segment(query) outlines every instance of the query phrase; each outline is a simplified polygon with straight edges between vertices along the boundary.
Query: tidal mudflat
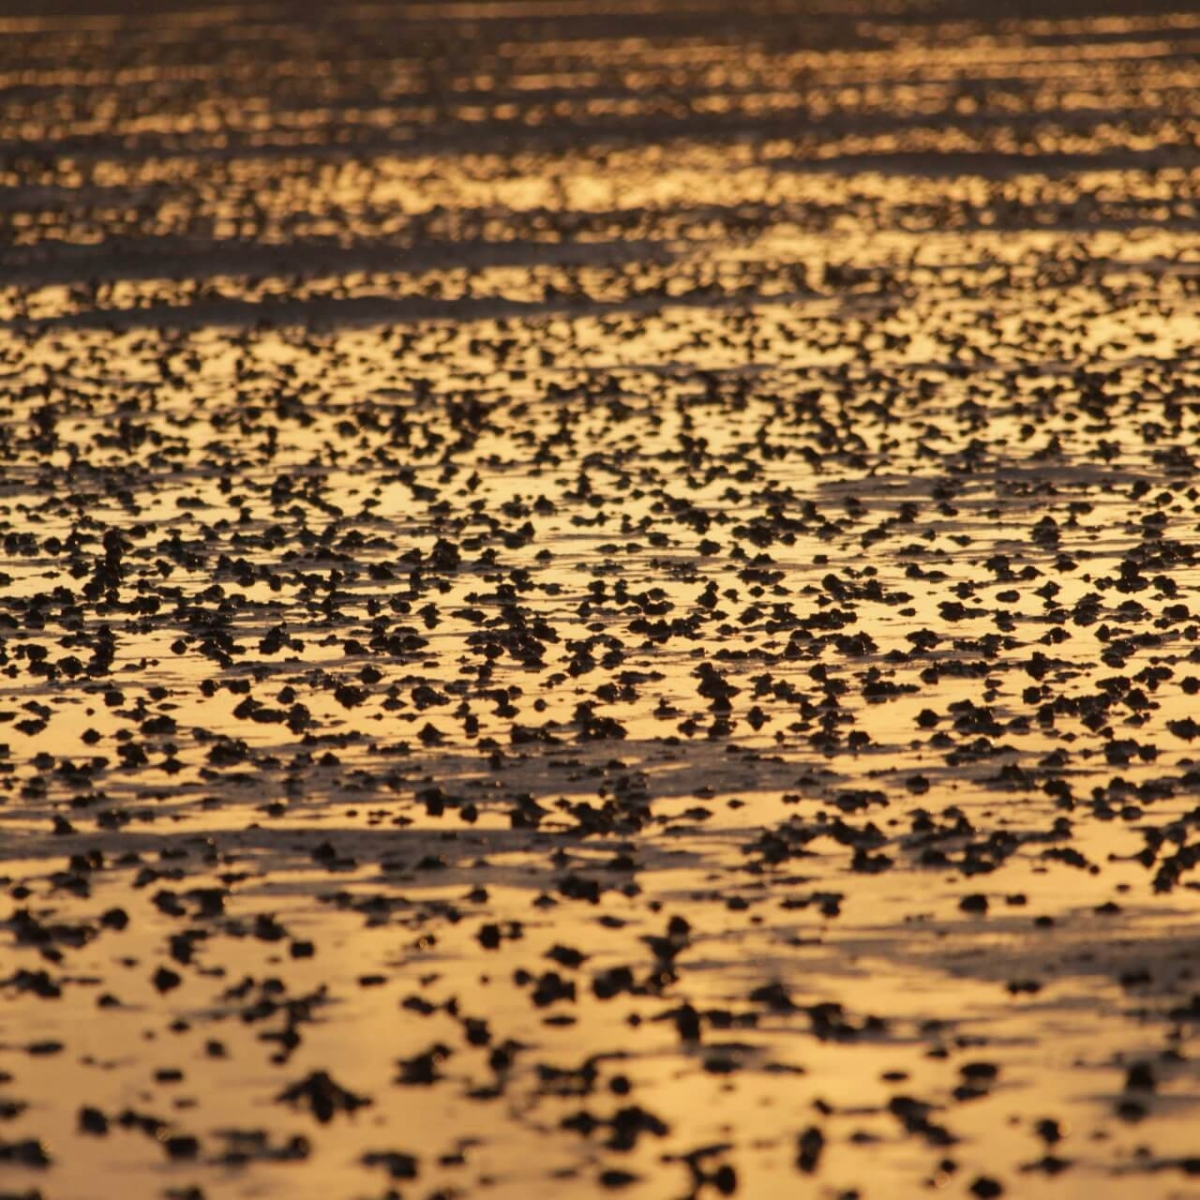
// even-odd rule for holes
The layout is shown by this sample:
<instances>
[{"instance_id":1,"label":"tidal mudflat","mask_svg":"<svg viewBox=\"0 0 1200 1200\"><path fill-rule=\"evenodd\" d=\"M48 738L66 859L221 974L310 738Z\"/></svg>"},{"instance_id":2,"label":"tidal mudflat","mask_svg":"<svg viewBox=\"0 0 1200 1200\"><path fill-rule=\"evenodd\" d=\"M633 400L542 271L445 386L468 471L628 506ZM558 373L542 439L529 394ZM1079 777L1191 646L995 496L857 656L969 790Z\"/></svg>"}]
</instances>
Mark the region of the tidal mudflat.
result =
<instances>
[{"instance_id":1,"label":"tidal mudflat","mask_svg":"<svg viewBox=\"0 0 1200 1200\"><path fill-rule=\"evenodd\" d=\"M1200 406L1200 14L1162 4L658 0L196 5L8 0L0 10L0 1181L5 1200L574 1198L1200 1197L1200 871L1200 511L1196 436Z\"/></svg>"}]
</instances>

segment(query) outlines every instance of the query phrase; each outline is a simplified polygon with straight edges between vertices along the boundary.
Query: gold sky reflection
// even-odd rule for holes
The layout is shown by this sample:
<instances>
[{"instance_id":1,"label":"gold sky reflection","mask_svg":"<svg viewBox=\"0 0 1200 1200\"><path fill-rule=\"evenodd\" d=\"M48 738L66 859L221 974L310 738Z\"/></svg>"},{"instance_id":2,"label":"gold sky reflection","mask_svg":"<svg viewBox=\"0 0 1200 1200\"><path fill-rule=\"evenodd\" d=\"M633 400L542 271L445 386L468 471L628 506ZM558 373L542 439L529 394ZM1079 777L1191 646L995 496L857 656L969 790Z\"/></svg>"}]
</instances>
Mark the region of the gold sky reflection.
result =
<instances>
[{"instance_id":1,"label":"gold sky reflection","mask_svg":"<svg viewBox=\"0 0 1200 1200\"><path fill-rule=\"evenodd\" d=\"M84 1L47 11L21 1L0 19L0 862L0 1175L21 1200L687 1198L1200 1197L1195 1070L1200 517L1196 478L1200 20L1152 3L1125 14L1082 0L1037 18L957 3L575 0L349 5L320 14L294 0L189 8Z\"/></svg>"}]
</instances>

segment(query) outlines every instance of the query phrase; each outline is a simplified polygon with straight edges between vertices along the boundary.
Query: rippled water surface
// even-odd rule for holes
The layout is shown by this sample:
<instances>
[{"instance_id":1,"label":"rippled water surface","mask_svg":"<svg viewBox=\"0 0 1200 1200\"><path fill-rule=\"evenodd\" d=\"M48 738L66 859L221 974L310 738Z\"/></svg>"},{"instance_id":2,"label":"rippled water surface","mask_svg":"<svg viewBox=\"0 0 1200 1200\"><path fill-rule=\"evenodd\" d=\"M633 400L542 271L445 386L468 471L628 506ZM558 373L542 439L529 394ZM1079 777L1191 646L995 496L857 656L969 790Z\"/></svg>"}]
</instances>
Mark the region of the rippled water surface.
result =
<instances>
[{"instance_id":1,"label":"rippled water surface","mask_svg":"<svg viewBox=\"0 0 1200 1200\"><path fill-rule=\"evenodd\" d=\"M573 0L341 5L6 0L0 27L0 1196L22 1200L516 1198L1185 1197L1198 1196L1200 822L1200 493L1196 488L1200 321L1200 14L1162 4Z\"/></svg>"}]
</instances>

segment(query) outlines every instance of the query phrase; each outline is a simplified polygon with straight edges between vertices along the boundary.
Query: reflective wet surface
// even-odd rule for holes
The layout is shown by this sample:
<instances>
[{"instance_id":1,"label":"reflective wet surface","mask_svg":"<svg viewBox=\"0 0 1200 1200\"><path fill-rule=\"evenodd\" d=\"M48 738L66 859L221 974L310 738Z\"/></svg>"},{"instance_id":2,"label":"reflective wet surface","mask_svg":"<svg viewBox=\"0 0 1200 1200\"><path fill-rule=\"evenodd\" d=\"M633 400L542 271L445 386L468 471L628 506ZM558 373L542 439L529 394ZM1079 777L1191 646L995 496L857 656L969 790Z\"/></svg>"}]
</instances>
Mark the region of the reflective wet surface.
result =
<instances>
[{"instance_id":1,"label":"reflective wet surface","mask_svg":"<svg viewBox=\"0 0 1200 1200\"><path fill-rule=\"evenodd\" d=\"M1050 14L1016 6L521 0L446 5L10 3L0 15L0 884L0 1196L62 1200L231 1197L1200 1196L1197 933L1200 802L1200 498L1196 476L1200 16L1150 4L1066 3Z\"/></svg>"}]
</instances>

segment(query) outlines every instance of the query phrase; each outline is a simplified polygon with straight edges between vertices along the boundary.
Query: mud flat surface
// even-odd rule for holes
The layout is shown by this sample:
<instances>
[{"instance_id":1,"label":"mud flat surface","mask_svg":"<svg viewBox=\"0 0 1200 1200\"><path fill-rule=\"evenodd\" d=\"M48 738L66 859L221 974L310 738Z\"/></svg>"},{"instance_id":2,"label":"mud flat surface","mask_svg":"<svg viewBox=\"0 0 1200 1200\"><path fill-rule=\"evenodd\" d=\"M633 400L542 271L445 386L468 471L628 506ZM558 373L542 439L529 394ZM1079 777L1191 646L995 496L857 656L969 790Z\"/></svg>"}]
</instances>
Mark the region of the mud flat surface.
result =
<instances>
[{"instance_id":1,"label":"mud flat surface","mask_svg":"<svg viewBox=\"0 0 1200 1200\"><path fill-rule=\"evenodd\" d=\"M6 2L0 14L0 1192L8 1200L816 1197L1200 1197L1200 896L1198 388L1200 17L1183 6L500 0L496 3L143 5Z\"/></svg>"}]
</instances>

